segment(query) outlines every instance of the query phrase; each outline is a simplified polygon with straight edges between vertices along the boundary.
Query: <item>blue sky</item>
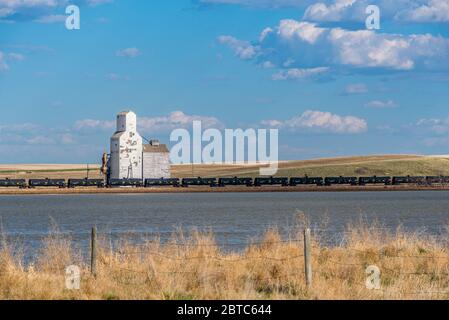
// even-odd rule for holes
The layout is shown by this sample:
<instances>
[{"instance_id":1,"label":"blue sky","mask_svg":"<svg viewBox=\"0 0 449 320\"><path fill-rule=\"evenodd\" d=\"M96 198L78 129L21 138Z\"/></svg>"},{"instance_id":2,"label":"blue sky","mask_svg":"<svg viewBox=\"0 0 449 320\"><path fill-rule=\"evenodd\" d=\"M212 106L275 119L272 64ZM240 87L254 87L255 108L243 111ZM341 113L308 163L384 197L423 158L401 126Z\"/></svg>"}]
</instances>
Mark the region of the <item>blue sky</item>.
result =
<instances>
[{"instance_id":1,"label":"blue sky","mask_svg":"<svg viewBox=\"0 0 449 320\"><path fill-rule=\"evenodd\" d=\"M188 127L192 120L201 119L208 127L227 128L280 128L280 159L303 159L332 156L397 153L430 154L448 154L449 147L449 0L400 0L396 1L336 0L178 0L174 1L110 0L67 1L63 0L0 0L0 150L3 163L67 163L98 162L101 152L107 151L116 113L125 109L133 109L140 118L140 131L144 136L168 142L170 131L179 127ZM81 12L81 31L65 29L65 8L70 2L79 5ZM364 10L368 4L377 4L381 10L381 30L366 31Z\"/></svg>"}]
</instances>

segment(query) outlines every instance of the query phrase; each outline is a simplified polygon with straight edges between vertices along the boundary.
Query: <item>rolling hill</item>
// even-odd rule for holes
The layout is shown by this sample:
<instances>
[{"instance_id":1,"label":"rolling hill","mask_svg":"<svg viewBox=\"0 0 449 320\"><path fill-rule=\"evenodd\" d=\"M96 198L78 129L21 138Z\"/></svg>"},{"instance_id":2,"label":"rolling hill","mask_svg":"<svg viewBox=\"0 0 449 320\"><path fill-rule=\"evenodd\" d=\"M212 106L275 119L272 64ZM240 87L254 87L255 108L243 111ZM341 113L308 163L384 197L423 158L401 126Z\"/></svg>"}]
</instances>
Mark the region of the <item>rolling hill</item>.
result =
<instances>
[{"instance_id":1,"label":"rolling hill","mask_svg":"<svg viewBox=\"0 0 449 320\"><path fill-rule=\"evenodd\" d=\"M333 158L297 161L286 161L280 162L277 176L302 176L306 174L310 176L356 176L385 175L389 176L404 175L449 175L449 156L390 155L376 155L374 156L364 156ZM0 165L0 178L70 178L81 178L87 176L87 165L47 165ZM255 164L241 165L172 165L173 176L178 178L199 176L206 177L243 176L255 177L259 175L259 165ZM90 165L89 177L95 178L100 177L98 165Z\"/></svg>"}]
</instances>

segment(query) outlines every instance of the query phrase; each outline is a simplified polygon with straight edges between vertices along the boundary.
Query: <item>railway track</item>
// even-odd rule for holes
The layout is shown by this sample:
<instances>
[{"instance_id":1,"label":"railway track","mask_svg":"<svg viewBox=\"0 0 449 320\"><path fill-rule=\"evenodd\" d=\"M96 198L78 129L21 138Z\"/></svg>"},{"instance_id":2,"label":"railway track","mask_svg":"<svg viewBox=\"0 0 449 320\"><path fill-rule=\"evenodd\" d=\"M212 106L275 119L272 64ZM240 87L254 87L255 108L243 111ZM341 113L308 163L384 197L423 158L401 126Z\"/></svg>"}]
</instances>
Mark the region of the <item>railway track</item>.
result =
<instances>
[{"instance_id":1,"label":"railway track","mask_svg":"<svg viewBox=\"0 0 449 320\"><path fill-rule=\"evenodd\" d=\"M254 178L246 177L214 178L204 178L200 177L194 178L148 179L144 180L140 179L111 179L107 180L97 179L16 179L0 179L0 189L46 189L50 188L69 189L83 189L87 188L110 189L125 187L139 189L162 189L160 188L186 189L191 187L217 189L234 188L269 189L286 191L289 189L305 189L314 191L339 190L344 190L365 189L371 187L376 187L382 189L395 189L394 187L405 187L413 189L445 189L449 184L449 176L421 176L379 177L375 176L365 177L305 177L258 177Z\"/></svg>"}]
</instances>

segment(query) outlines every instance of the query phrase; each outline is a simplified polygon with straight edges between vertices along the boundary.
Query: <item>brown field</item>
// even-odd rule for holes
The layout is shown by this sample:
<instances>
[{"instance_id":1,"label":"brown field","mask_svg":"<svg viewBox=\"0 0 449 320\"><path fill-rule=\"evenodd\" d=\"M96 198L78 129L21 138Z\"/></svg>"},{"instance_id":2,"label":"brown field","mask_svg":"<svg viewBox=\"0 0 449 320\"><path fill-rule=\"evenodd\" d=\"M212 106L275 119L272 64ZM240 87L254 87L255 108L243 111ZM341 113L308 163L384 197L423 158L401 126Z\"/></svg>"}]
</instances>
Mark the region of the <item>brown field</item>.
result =
<instances>
[{"instance_id":1,"label":"brown field","mask_svg":"<svg viewBox=\"0 0 449 320\"><path fill-rule=\"evenodd\" d=\"M349 175L353 176L370 175L386 175L390 176L397 175L449 175L449 156L440 156L398 155L377 155L375 156L367 156L349 157L296 161L288 161L280 162L278 176L302 176L306 174L310 176L332 176ZM87 166L79 164L65 165L49 165L0 165L0 178L83 178L87 176ZM242 176L254 177L259 175L259 165L176 165L172 166L172 176L180 178L201 176L207 177ZM89 178L100 178L99 165L89 165Z\"/></svg>"},{"instance_id":2,"label":"brown field","mask_svg":"<svg viewBox=\"0 0 449 320\"><path fill-rule=\"evenodd\" d=\"M313 282L310 288L306 286L304 274L304 255L302 225L298 224L297 231L292 232L288 239L282 239L276 230L268 230L262 241L249 243L245 249L240 251L225 251L215 243L213 234L197 234L185 235L181 231L173 236L172 241L163 244L157 239L148 240L141 245L132 245L124 239L112 244L107 237L100 237L96 277L90 274L89 259L76 248L71 240L55 232L45 240L45 247L37 254L33 263L26 266L22 260L16 244L12 246L4 239L0 255L0 299L42 299L46 300L67 299L123 300L130 299L165 299L170 300L187 299L191 300L212 299L335 299L449 299L449 233L438 239L418 234L408 234L399 230L391 234L375 225L367 226L360 224L348 226L344 239L338 247L325 247L326 231L318 230L312 233L312 256ZM81 290L68 290L65 285L65 270L68 265L78 265L81 270ZM381 273L381 289L369 290L365 287L366 268L371 265L379 266Z\"/></svg>"}]
</instances>

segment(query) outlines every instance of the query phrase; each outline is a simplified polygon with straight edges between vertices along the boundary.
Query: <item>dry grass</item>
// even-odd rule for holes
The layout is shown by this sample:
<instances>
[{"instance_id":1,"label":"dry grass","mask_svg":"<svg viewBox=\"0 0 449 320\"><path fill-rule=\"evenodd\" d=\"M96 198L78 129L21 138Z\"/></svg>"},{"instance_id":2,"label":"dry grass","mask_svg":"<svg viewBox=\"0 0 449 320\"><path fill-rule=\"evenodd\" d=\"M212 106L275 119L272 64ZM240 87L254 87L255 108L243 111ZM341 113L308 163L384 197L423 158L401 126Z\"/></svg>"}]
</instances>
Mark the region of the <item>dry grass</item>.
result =
<instances>
[{"instance_id":1,"label":"dry grass","mask_svg":"<svg viewBox=\"0 0 449 320\"><path fill-rule=\"evenodd\" d=\"M46 240L44 248L32 264L25 266L19 254L12 254L12 249L4 241L0 256L0 299L445 299L449 298L449 251L445 239L439 241L419 234L408 234L401 231L390 233L376 227L359 225L349 227L340 246L325 247L319 233L314 233L313 246L313 287L307 290L304 278L303 241L293 241L301 238L300 232L292 235L289 241L282 240L278 232L274 230L268 231L261 242L250 244L242 251L225 251L216 245L213 235L196 233L186 237L181 232L166 244L154 239L139 246L130 244L125 240L113 244L105 238L100 241L96 279L91 276L88 264L79 251L72 249L72 241L55 233ZM81 291L65 289L65 267L74 264L80 266L82 271ZM381 269L382 289L370 291L365 286L366 275L365 270L368 265L376 265Z\"/></svg>"},{"instance_id":2,"label":"dry grass","mask_svg":"<svg viewBox=\"0 0 449 320\"><path fill-rule=\"evenodd\" d=\"M386 175L390 176L399 175L449 175L449 156L436 156L432 157L413 155L376 155L374 156L363 156L294 161L283 161L279 163L279 171L277 176L302 176L306 174L310 176L341 176ZM0 178L65 178L83 178L87 176L86 165L0 165ZM172 165L172 176L180 178L201 176L206 177L239 176L247 176L254 177L259 175L260 165L255 164L241 165ZM94 178L101 178L98 165L90 165L89 177Z\"/></svg>"}]
</instances>

